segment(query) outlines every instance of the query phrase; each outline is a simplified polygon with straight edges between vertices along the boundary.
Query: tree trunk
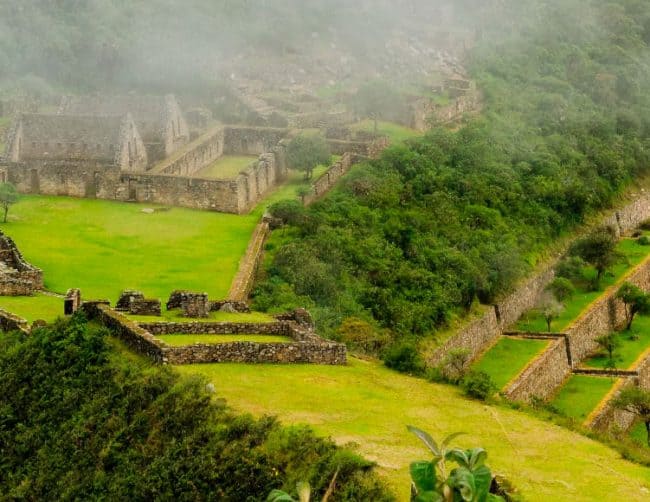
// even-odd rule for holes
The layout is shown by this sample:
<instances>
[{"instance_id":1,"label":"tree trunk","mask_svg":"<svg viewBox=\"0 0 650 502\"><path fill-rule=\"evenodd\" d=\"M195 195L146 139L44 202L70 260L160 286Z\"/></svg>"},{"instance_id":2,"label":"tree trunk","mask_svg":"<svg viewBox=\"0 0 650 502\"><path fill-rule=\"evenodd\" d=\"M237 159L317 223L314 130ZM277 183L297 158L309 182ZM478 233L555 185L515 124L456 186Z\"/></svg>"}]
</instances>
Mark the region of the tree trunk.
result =
<instances>
[{"instance_id":1,"label":"tree trunk","mask_svg":"<svg viewBox=\"0 0 650 502\"><path fill-rule=\"evenodd\" d=\"M7 221L8 210L8 206L5 206L4 209L4 217L3 222L6 223Z\"/></svg>"},{"instance_id":2,"label":"tree trunk","mask_svg":"<svg viewBox=\"0 0 650 502\"><path fill-rule=\"evenodd\" d=\"M547 325L547 330L550 334L551 330L552 319L551 321L551 319L547 319L546 321Z\"/></svg>"},{"instance_id":3,"label":"tree trunk","mask_svg":"<svg viewBox=\"0 0 650 502\"><path fill-rule=\"evenodd\" d=\"M646 420L645 423L646 430L647 436L647 441L649 448L650 446L650 421Z\"/></svg>"}]
</instances>

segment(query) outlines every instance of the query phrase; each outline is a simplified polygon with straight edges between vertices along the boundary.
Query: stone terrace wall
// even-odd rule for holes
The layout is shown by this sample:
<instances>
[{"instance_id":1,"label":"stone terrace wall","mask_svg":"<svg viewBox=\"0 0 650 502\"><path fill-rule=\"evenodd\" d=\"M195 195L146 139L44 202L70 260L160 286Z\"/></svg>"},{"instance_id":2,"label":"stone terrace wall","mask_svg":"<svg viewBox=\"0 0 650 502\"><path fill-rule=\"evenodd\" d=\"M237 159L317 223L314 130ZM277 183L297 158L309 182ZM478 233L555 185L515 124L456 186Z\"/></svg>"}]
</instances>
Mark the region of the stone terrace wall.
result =
<instances>
[{"instance_id":1,"label":"stone terrace wall","mask_svg":"<svg viewBox=\"0 0 650 502\"><path fill-rule=\"evenodd\" d=\"M637 385L643 389L650 390L650 349L648 349L639 358L632 367L632 371L636 372L637 377L623 379L619 380L612 390L605 397L594 411L590 415L587 419L586 425L597 430L606 430L616 428L623 430L628 430L633 424L636 417L632 414L623 410L618 409L613 406L613 402L618 396L622 390L630 386Z\"/></svg>"},{"instance_id":2,"label":"stone terrace wall","mask_svg":"<svg viewBox=\"0 0 650 502\"><path fill-rule=\"evenodd\" d=\"M90 319L96 320L111 330L112 333L122 340L135 351L148 357L157 363L168 363L163 348L151 334L124 316L117 312L113 311L107 303L95 302L83 302L81 309Z\"/></svg>"},{"instance_id":3,"label":"stone terrace wall","mask_svg":"<svg viewBox=\"0 0 650 502\"><path fill-rule=\"evenodd\" d=\"M379 137L372 141L351 141L331 139L327 139L327 142L333 155L342 155L347 152L366 157L373 158L377 158L383 150L389 146L390 142L389 138L385 137Z\"/></svg>"},{"instance_id":4,"label":"stone terrace wall","mask_svg":"<svg viewBox=\"0 0 650 502\"><path fill-rule=\"evenodd\" d=\"M219 363L224 362L235 363L272 364L311 364L346 365L346 352L345 347L338 344L270 343L236 342L234 343L209 345L205 344L197 344L185 347L171 347L166 354L171 364Z\"/></svg>"},{"instance_id":5,"label":"stone terrace wall","mask_svg":"<svg viewBox=\"0 0 650 502\"><path fill-rule=\"evenodd\" d=\"M209 322L179 323L151 323L138 325L114 310L105 302L84 302L81 308L90 319L96 319L108 328L134 350L150 358L156 363L187 364L229 362L252 363L292 363L342 365L347 363L345 345L325 341L312 332L301 327L294 322L280 321L265 324L247 323L213 323ZM243 342L216 344L197 344L180 347L171 347L155 337L151 332L158 334L248 334L255 333L293 337L294 341L287 343L265 343Z\"/></svg>"},{"instance_id":6,"label":"stone terrace wall","mask_svg":"<svg viewBox=\"0 0 650 502\"><path fill-rule=\"evenodd\" d=\"M154 167L151 171L160 174L166 174L184 176L190 176L212 163L222 156L224 151L225 131L223 126L219 126L209 131L198 138L178 152Z\"/></svg>"},{"instance_id":7,"label":"stone terrace wall","mask_svg":"<svg viewBox=\"0 0 650 502\"><path fill-rule=\"evenodd\" d=\"M308 205L320 198L332 189L340 178L348 172L352 166L362 160L363 158L357 155L348 152L343 154L340 160L334 164L312 184L312 193L303 199L304 205Z\"/></svg>"},{"instance_id":8,"label":"stone terrace wall","mask_svg":"<svg viewBox=\"0 0 650 502\"><path fill-rule=\"evenodd\" d=\"M37 290L43 289L43 271L26 262L12 239L0 231L0 262L4 263L4 268L0 272L0 295L7 296L27 296L32 294Z\"/></svg>"},{"instance_id":9,"label":"stone terrace wall","mask_svg":"<svg viewBox=\"0 0 650 502\"><path fill-rule=\"evenodd\" d=\"M30 330L28 321L22 318L4 310L5 309L0 309L0 331L5 332L20 331L26 334L30 334Z\"/></svg>"},{"instance_id":10,"label":"stone terrace wall","mask_svg":"<svg viewBox=\"0 0 650 502\"><path fill-rule=\"evenodd\" d=\"M548 283L554 279L554 269L559 258L549 263L504 300L495 306L497 323L496 329L492 317L496 315L491 310L486 313L484 320L472 321L435 351L428 359L431 364L439 364L451 349L466 349L470 351L468 364L480 356L491 343L509 326L515 323L523 313L535 306L540 295ZM611 226L616 229L619 235L631 232L643 221L650 219L650 194L641 193L631 202L601 220L599 224ZM485 331L481 331L480 325L485 326Z\"/></svg>"},{"instance_id":11,"label":"stone terrace wall","mask_svg":"<svg viewBox=\"0 0 650 502\"><path fill-rule=\"evenodd\" d=\"M597 350L596 338L621 327L625 322L625 309L621 301L615 298L619 285L613 285L566 329L566 339L569 347L564 354L564 362L560 361L560 351L556 350L556 344L551 345L548 349L534 360L527 370L514 379L505 394L512 400L528 400L532 395L546 400L556 391L570 372L572 367L576 367L586 358ZM646 291L650 290L650 258L648 258L628 273L625 279Z\"/></svg>"},{"instance_id":12,"label":"stone terrace wall","mask_svg":"<svg viewBox=\"0 0 650 502\"><path fill-rule=\"evenodd\" d=\"M289 134L289 129L258 127L248 127L226 126L224 140L224 154L249 155L261 155L267 152L271 152L276 145Z\"/></svg>"},{"instance_id":13,"label":"stone terrace wall","mask_svg":"<svg viewBox=\"0 0 650 502\"><path fill-rule=\"evenodd\" d=\"M254 285L255 280L263 250L264 244L269 235L270 231L268 222L262 221L256 227L250 240L245 254L240 262L237 274L233 280L228 295L228 299L242 302L246 301Z\"/></svg>"},{"instance_id":14,"label":"stone terrace wall","mask_svg":"<svg viewBox=\"0 0 650 502\"><path fill-rule=\"evenodd\" d=\"M571 367L568 360L566 339L562 338L552 342L549 346L541 355L536 358L509 384L504 393L508 399L519 401L529 401L533 396L545 399L551 396L556 389L562 384L571 373Z\"/></svg>"}]
</instances>

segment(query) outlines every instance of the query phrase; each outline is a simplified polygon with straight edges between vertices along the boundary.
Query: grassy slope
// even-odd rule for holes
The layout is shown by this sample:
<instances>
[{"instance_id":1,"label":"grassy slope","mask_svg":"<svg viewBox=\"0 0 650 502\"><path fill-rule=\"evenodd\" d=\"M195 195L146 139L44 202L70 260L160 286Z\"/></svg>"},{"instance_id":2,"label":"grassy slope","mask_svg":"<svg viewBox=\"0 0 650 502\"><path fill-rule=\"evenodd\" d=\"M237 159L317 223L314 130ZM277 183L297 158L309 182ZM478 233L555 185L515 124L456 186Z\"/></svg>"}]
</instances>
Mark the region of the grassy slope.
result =
<instances>
[{"instance_id":1,"label":"grassy slope","mask_svg":"<svg viewBox=\"0 0 650 502\"><path fill-rule=\"evenodd\" d=\"M605 290L619 281L623 275L641 262L650 252L650 247L639 245L634 239L623 239L617 244L617 249L626 259L615 265L605 276L601 282L601 287L599 291L590 291L578 289L575 295L564 303L564 309L559 317L552 323L552 331L560 332L568 327L570 323L580 315L584 309L601 296ZM518 330L532 332L547 332L546 322L539 312L531 311L520 320L516 327ZM586 277L594 274L594 270L587 270Z\"/></svg>"},{"instance_id":2,"label":"grassy slope","mask_svg":"<svg viewBox=\"0 0 650 502\"><path fill-rule=\"evenodd\" d=\"M247 216L239 216L175 208L169 211L144 214L142 208L152 206L70 198L26 196L12 208L9 224L0 224L0 229L14 238L27 260L43 269L46 287L54 291L64 293L69 287L80 287L85 298L116 298L122 289L132 288L141 290L148 296L166 298L173 289L188 289L208 292L213 299L225 297L259 216L256 212Z\"/></svg>"},{"instance_id":3,"label":"grassy slope","mask_svg":"<svg viewBox=\"0 0 650 502\"><path fill-rule=\"evenodd\" d=\"M195 344L215 344L241 342L272 343L285 343L293 341L290 338L281 336L247 334L231 335L197 335L176 334L162 335L156 337L172 346L183 346Z\"/></svg>"},{"instance_id":4,"label":"grassy slope","mask_svg":"<svg viewBox=\"0 0 650 502\"><path fill-rule=\"evenodd\" d=\"M599 377L584 375L574 375L565 383L551 404L567 416L583 421L600 402L613 386L616 380L608 377Z\"/></svg>"},{"instance_id":5,"label":"grassy slope","mask_svg":"<svg viewBox=\"0 0 650 502\"><path fill-rule=\"evenodd\" d=\"M527 363L548 346L549 342L544 340L517 339L513 338L502 337L473 367L473 369L487 373L492 379L498 389L501 389L525 367Z\"/></svg>"},{"instance_id":6,"label":"grassy slope","mask_svg":"<svg viewBox=\"0 0 650 502\"><path fill-rule=\"evenodd\" d=\"M203 365L180 367L179 371L186 374L201 373L215 383L219 395L225 397L234 408L256 414L276 414L286 423L310 423L320 433L333 436L340 443L356 442L362 455L377 461L400 500L408 500L408 466L411 461L429 456L417 439L406 431L406 424L420 426L438 437L457 431L466 431L468 435L456 441L461 446L482 446L488 450L494 470L511 478L527 499L532 501L567 500L639 500L640 488L650 486L650 470L621 459L618 453L597 442L562 428L515 411L492 407L463 398L456 388L434 384L395 373L374 362L365 362L353 359L348 367L291 366Z\"/></svg>"},{"instance_id":7,"label":"grassy slope","mask_svg":"<svg viewBox=\"0 0 650 502\"><path fill-rule=\"evenodd\" d=\"M401 142L414 137L421 136L421 133L415 130L392 122L378 121L378 134L388 136L393 144ZM356 131L374 132L374 121L369 119L356 123L349 128Z\"/></svg>"},{"instance_id":8,"label":"grassy slope","mask_svg":"<svg viewBox=\"0 0 650 502\"><path fill-rule=\"evenodd\" d=\"M202 169L192 176L199 178L222 179L233 179L237 177L241 171L253 163L258 156L245 156L225 155L210 165Z\"/></svg>"}]
</instances>

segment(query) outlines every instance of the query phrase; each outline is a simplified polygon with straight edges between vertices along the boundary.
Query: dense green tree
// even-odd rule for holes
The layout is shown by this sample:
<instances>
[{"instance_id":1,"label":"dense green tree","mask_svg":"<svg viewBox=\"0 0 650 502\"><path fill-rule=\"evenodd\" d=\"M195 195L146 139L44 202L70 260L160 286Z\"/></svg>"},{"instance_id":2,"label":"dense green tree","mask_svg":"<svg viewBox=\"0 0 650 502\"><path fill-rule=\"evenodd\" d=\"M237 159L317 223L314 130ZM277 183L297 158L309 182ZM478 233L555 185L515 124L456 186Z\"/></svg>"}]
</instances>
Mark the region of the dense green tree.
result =
<instances>
[{"instance_id":1,"label":"dense green tree","mask_svg":"<svg viewBox=\"0 0 650 502\"><path fill-rule=\"evenodd\" d=\"M615 297L619 299L625 304L626 318L626 330L630 330L635 317L637 314L644 315L650 315L650 295L644 292L637 286L627 282L618 289Z\"/></svg>"},{"instance_id":2,"label":"dense green tree","mask_svg":"<svg viewBox=\"0 0 650 502\"><path fill-rule=\"evenodd\" d=\"M311 179L315 167L322 164L327 165L331 158L331 154L328 144L322 136L318 135L313 136L309 135L299 135L290 141L286 149L286 160L289 168L303 172L305 176L305 180Z\"/></svg>"},{"instance_id":3,"label":"dense green tree","mask_svg":"<svg viewBox=\"0 0 650 502\"><path fill-rule=\"evenodd\" d=\"M647 435L647 443L650 447L650 391L636 387L628 387L623 389L614 402L615 407L626 411L633 414L645 424Z\"/></svg>"}]
</instances>

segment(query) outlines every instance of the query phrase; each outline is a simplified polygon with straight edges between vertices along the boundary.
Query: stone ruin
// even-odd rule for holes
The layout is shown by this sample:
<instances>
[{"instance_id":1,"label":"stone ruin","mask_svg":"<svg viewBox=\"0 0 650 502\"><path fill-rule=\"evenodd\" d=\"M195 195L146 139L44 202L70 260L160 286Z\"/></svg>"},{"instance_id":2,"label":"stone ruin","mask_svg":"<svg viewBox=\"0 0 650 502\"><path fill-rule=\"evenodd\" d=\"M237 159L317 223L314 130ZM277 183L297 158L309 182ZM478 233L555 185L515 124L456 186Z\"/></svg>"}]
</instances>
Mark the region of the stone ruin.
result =
<instances>
[{"instance_id":1,"label":"stone ruin","mask_svg":"<svg viewBox=\"0 0 650 502\"><path fill-rule=\"evenodd\" d=\"M81 306L81 293L79 289L74 288L68 290L65 297L64 302L64 316L73 315Z\"/></svg>"},{"instance_id":2,"label":"stone ruin","mask_svg":"<svg viewBox=\"0 0 650 502\"><path fill-rule=\"evenodd\" d=\"M188 291L175 290L171 295L166 305L167 310L181 309L184 317L193 318L208 318L211 310L207 293L195 293Z\"/></svg>"},{"instance_id":3,"label":"stone ruin","mask_svg":"<svg viewBox=\"0 0 650 502\"><path fill-rule=\"evenodd\" d=\"M158 299L147 299L142 292L131 290L124 290L120 296L116 305L115 310L128 313L132 315L151 316L161 316L161 301Z\"/></svg>"},{"instance_id":4,"label":"stone ruin","mask_svg":"<svg viewBox=\"0 0 650 502\"><path fill-rule=\"evenodd\" d=\"M32 295L37 291L43 289L43 271L37 268L25 261L20 252L11 238L0 231L0 296L27 296Z\"/></svg>"}]
</instances>

